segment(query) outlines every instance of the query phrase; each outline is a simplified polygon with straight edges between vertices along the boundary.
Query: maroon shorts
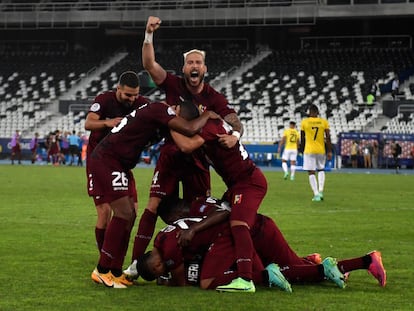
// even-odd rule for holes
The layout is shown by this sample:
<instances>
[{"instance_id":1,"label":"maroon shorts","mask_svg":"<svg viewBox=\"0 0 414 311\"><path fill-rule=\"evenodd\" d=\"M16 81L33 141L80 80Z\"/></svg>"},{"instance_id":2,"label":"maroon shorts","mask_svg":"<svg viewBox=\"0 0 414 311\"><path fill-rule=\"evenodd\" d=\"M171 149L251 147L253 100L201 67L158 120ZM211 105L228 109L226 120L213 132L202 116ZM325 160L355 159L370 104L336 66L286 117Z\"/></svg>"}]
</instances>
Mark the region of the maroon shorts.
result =
<instances>
[{"instance_id":1,"label":"maroon shorts","mask_svg":"<svg viewBox=\"0 0 414 311\"><path fill-rule=\"evenodd\" d=\"M137 200L137 192L134 178L131 170L125 170L118 161L106 158L105 161L93 158L88 160L87 171L87 184L88 194L94 198L95 204L109 203L124 196L128 196L133 198L135 203Z\"/></svg>"},{"instance_id":2,"label":"maroon shorts","mask_svg":"<svg viewBox=\"0 0 414 311\"><path fill-rule=\"evenodd\" d=\"M183 195L183 199L190 202L191 201L198 197L205 197L210 195L210 174L208 169L204 169L196 165L191 157L180 152L168 149L161 153L156 165L150 188L150 197L157 197L162 199L167 196L178 196L179 192L179 182L182 181Z\"/></svg>"},{"instance_id":3,"label":"maroon shorts","mask_svg":"<svg viewBox=\"0 0 414 311\"><path fill-rule=\"evenodd\" d=\"M237 220L246 222L249 226L251 228L255 222L257 212L264 197L265 197L267 190L267 181L260 169L256 168L249 177L241 180L227 190L223 197L227 201L230 203L232 209L231 212L230 220Z\"/></svg>"},{"instance_id":4,"label":"maroon shorts","mask_svg":"<svg viewBox=\"0 0 414 311\"><path fill-rule=\"evenodd\" d=\"M211 245L209 249L204 258L201 271L200 280L215 278L232 271L236 266L235 264L236 258L234 246L233 241L230 235L225 235L216 239ZM260 271L265 270L259 258L256 253L254 253L253 260L253 271Z\"/></svg>"},{"instance_id":5,"label":"maroon shorts","mask_svg":"<svg viewBox=\"0 0 414 311\"><path fill-rule=\"evenodd\" d=\"M20 144L15 145L17 146L12 147L12 153L20 153L21 151Z\"/></svg>"},{"instance_id":6,"label":"maroon shorts","mask_svg":"<svg viewBox=\"0 0 414 311\"><path fill-rule=\"evenodd\" d=\"M297 255L295 251L292 250L282 233L272 219L263 215L257 215L256 221L251 231L252 240L257 253L265 266L271 263L278 263L281 267L287 265L298 265L309 264L309 262Z\"/></svg>"}]
</instances>

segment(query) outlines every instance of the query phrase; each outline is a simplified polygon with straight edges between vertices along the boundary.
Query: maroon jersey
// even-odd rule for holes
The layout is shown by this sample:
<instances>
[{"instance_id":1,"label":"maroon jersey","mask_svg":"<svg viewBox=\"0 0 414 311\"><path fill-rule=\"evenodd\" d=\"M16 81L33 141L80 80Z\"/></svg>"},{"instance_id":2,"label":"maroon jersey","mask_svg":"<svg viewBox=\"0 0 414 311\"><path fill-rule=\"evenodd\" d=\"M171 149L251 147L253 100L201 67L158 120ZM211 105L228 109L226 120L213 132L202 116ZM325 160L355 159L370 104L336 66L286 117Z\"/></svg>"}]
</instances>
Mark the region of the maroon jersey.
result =
<instances>
[{"instance_id":1,"label":"maroon jersey","mask_svg":"<svg viewBox=\"0 0 414 311\"><path fill-rule=\"evenodd\" d=\"M167 267L167 270L173 270L183 263L187 260L191 260L196 256L203 257L212 243L219 237L223 235L227 236L231 235L229 223L225 222L206 229L198 233L192 240L190 246L183 248L179 248L177 240L177 232L182 229L188 229L191 223L202 221L202 217L188 217L190 218L180 219L173 223L175 225L170 225L161 230L156 236L154 241L154 245L160 252L161 256Z\"/></svg>"},{"instance_id":2,"label":"maroon jersey","mask_svg":"<svg viewBox=\"0 0 414 311\"><path fill-rule=\"evenodd\" d=\"M168 132L168 122L172 119L176 117L174 110L166 104L159 102L144 104L132 112L123 119L118 126L114 127L108 135L97 145L92 154L92 158L101 160L103 164L114 159L121 164L124 169L132 169L139 162L141 153L146 146L160 140L160 137L164 135Z\"/></svg>"},{"instance_id":3,"label":"maroon jersey","mask_svg":"<svg viewBox=\"0 0 414 311\"><path fill-rule=\"evenodd\" d=\"M109 91L104 93L97 96L94 100L94 102L89 109L89 112L97 113L100 117L100 120L110 119L118 117L123 117L125 116L145 103L149 103L149 100L141 96L138 96L135 101L132 105L123 104L117 101L115 91ZM93 150L100 141L110 132L111 128L103 128L105 129L91 131L87 148L87 157L91 154Z\"/></svg>"},{"instance_id":4,"label":"maroon jersey","mask_svg":"<svg viewBox=\"0 0 414 311\"><path fill-rule=\"evenodd\" d=\"M208 110L214 111L223 118L230 113L235 113L234 109L230 107L228 102L225 97L214 89L208 84L204 83L203 90L198 94L191 94L185 86L185 82L183 78L167 72L167 78L158 86L165 91L167 103L170 105L175 105L183 99L192 101L201 111Z\"/></svg>"},{"instance_id":5,"label":"maroon jersey","mask_svg":"<svg viewBox=\"0 0 414 311\"><path fill-rule=\"evenodd\" d=\"M199 134L205 141L203 148L210 163L221 177L227 186L230 187L241 180L249 177L255 169L256 167L253 161L249 158L248 153L239 141L233 148L222 147L218 140L217 134L229 134L231 131L231 127L222 120L217 119L215 120L209 120Z\"/></svg>"},{"instance_id":6,"label":"maroon jersey","mask_svg":"<svg viewBox=\"0 0 414 311\"><path fill-rule=\"evenodd\" d=\"M198 197L204 197L209 195L210 189L210 176L208 168L202 165L197 165L193 156L181 152L175 144L175 143L167 139L165 143L161 148L160 156L156 164L150 190L150 197L157 197L162 199L166 196L173 196L178 197L179 193L179 181L182 181L183 185L183 199L189 202Z\"/></svg>"},{"instance_id":7,"label":"maroon jersey","mask_svg":"<svg viewBox=\"0 0 414 311\"><path fill-rule=\"evenodd\" d=\"M294 265L309 264L309 262L298 256L290 247L288 243L285 239L282 233L272 219L262 214L257 214L254 224L251 230L251 234L254 247L265 266L273 262L277 263L281 266L290 265ZM212 210L225 210L229 211L231 209L228 202L211 197L206 198L201 198L192 202L189 213L190 217L202 217L207 215ZM273 247L269 247L270 244Z\"/></svg>"}]
</instances>

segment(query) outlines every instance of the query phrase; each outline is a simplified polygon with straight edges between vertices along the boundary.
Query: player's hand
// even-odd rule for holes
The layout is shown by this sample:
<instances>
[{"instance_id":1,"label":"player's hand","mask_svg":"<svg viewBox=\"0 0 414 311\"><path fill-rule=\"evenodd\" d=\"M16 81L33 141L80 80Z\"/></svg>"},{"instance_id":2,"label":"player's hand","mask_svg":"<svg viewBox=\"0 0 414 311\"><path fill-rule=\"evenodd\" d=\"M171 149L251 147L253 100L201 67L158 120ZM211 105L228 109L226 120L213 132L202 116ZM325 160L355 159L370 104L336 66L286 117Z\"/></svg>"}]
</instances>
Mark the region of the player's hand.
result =
<instances>
[{"instance_id":1,"label":"player's hand","mask_svg":"<svg viewBox=\"0 0 414 311\"><path fill-rule=\"evenodd\" d=\"M115 118L106 120L105 122L105 126L111 128L115 127L120 123L123 118L124 117L117 117Z\"/></svg>"},{"instance_id":2,"label":"player's hand","mask_svg":"<svg viewBox=\"0 0 414 311\"><path fill-rule=\"evenodd\" d=\"M218 134L216 135L220 138L218 140L220 144L224 147L229 148L231 148L235 146L238 140L238 138L237 137L233 135L223 134Z\"/></svg>"},{"instance_id":3,"label":"player's hand","mask_svg":"<svg viewBox=\"0 0 414 311\"><path fill-rule=\"evenodd\" d=\"M146 30L147 33L152 33L159 28L161 23L161 19L158 17L153 16L149 16L147 21Z\"/></svg>"},{"instance_id":4,"label":"player's hand","mask_svg":"<svg viewBox=\"0 0 414 311\"><path fill-rule=\"evenodd\" d=\"M178 238L177 242L181 247L185 247L189 245L191 241L195 234L194 230L193 230L190 228L185 230L180 230L177 234L177 238Z\"/></svg>"},{"instance_id":5,"label":"player's hand","mask_svg":"<svg viewBox=\"0 0 414 311\"><path fill-rule=\"evenodd\" d=\"M328 152L327 155L327 160L331 160L332 158L332 152Z\"/></svg>"}]
</instances>

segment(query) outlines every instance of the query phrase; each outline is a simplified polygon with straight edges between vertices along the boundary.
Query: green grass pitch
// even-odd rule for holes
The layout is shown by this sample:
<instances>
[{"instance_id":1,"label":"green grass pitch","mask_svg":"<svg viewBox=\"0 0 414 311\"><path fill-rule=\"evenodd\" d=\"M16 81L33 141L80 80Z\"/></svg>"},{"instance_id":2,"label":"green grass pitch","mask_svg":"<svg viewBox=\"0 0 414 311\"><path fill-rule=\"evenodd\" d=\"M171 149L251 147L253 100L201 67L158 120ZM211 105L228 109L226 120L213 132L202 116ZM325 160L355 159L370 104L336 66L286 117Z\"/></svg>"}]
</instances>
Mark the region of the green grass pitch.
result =
<instances>
[{"instance_id":1,"label":"green grass pitch","mask_svg":"<svg viewBox=\"0 0 414 311\"><path fill-rule=\"evenodd\" d=\"M268 181L268 193L259 211L273 218L279 226L294 250L301 255L318 252L324 257L329 256L344 258L360 256L374 249L380 250L383 255L383 262L388 274L388 282L385 288L379 287L376 280L364 270L352 272L346 289L342 290L329 282L310 285L293 285L293 293L289 294L274 288L258 287L255 294L227 294L190 287L182 288L168 288L140 280L139 285L123 290L109 289L91 282L90 275L98 260L98 252L95 245L94 230L96 215L92 200L86 195L85 172L83 168L67 167L1 165L0 173L0 310L200 310L414 310L414 271L413 267L414 245L414 175L378 174L365 174L330 172L326 175L325 202L311 202L312 195L306 173L298 172L295 181L283 180L281 171L264 171ZM139 216L145 207L153 169L141 167L134 170L139 194ZM213 195L220 196L225 188L219 177L212 173ZM124 265L130 264L130 250ZM156 227L161 228L164 224L159 220Z\"/></svg>"}]
</instances>

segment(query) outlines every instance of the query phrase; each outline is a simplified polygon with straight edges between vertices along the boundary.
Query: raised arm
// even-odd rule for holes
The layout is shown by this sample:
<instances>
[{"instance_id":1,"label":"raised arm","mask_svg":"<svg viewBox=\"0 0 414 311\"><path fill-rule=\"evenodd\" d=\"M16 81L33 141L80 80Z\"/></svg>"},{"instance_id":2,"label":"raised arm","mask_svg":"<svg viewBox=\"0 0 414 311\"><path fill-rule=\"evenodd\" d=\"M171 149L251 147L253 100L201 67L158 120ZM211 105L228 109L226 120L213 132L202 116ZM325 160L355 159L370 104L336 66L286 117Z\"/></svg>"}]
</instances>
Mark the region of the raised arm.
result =
<instances>
[{"instance_id":1,"label":"raised arm","mask_svg":"<svg viewBox=\"0 0 414 311\"><path fill-rule=\"evenodd\" d=\"M156 62L155 57L155 53L153 43L153 35L155 31L160 27L161 22L160 18L153 16L149 16L147 22L144 41L143 40L142 53L142 63L144 68L150 75L153 81L158 85L162 83L166 78L167 73L161 65Z\"/></svg>"}]
</instances>

